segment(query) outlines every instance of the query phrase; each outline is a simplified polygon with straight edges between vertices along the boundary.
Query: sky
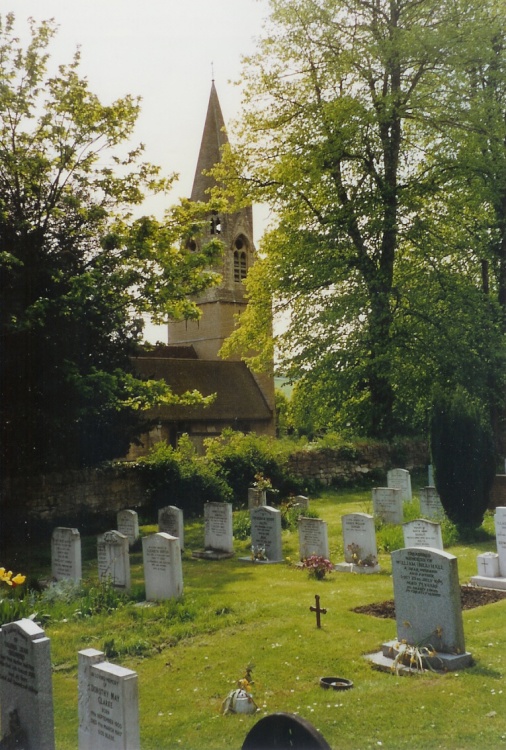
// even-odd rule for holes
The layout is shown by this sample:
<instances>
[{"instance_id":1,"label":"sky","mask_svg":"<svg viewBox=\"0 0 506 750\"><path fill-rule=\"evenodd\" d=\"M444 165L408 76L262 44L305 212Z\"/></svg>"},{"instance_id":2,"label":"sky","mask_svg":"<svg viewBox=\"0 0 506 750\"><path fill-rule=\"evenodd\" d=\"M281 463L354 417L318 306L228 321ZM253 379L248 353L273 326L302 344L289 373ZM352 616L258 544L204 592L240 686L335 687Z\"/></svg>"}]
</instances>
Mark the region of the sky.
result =
<instances>
[{"instance_id":1,"label":"sky","mask_svg":"<svg viewBox=\"0 0 506 750\"><path fill-rule=\"evenodd\" d=\"M0 0L0 14L15 12L16 32L21 39L28 38L28 17L39 21L53 18L60 27L50 46L51 59L57 64L70 62L78 45L81 53L80 71L88 80L91 90L106 104L126 94L142 96L141 111L132 144L145 143L145 159L161 166L164 174L178 173L180 177L169 197L151 199L144 210L161 218L164 208L190 195L213 75L226 124L241 116L241 89L233 83L239 79L242 56L255 51L255 40L261 33L263 20L268 16L268 0L106 0ZM148 330L146 338L163 340L159 331ZM255 238L258 244L263 219L255 217L257 227Z\"/></svg>"}]
</instances>

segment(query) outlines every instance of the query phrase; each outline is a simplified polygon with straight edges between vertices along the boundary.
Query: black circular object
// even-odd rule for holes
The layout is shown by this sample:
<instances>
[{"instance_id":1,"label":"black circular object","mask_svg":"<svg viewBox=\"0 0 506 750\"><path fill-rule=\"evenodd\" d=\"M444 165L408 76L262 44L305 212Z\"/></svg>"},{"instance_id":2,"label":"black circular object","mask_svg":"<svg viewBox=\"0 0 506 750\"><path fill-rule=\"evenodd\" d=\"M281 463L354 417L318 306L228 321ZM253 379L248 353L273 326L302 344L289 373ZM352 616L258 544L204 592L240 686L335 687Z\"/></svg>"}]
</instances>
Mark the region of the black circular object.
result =
<instances>
[{"instance_id":1,"label":"black circular object","mask_svg":"<svg viewBox=\"0 0 506 750\"><path fill-rule=\"evenodd\" d=\"M326 689L341 690L345 690L349 689L353 687L353 682L348 679L340 677L321 677L320 680L320 686Z\"/></svg>"}]
</instances>

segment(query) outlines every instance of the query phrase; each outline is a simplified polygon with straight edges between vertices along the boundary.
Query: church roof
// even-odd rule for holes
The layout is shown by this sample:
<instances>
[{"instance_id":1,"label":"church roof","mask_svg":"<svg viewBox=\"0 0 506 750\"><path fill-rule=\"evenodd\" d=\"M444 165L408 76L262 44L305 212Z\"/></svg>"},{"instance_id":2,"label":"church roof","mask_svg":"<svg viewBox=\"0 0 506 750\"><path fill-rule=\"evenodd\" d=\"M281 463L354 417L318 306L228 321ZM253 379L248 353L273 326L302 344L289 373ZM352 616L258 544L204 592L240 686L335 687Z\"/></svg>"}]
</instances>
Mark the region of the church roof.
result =
<instances>
[{"instance_id":1,"label":"church roof","mask_svg":"<svg viewBox=\"0 0 506 750\"><path fill-rule=\"evenodd\" d=\"M202 173L210 170L221 161L221 149L229 141L225 129L225 125L215 85L213 80L199 154L191 196L192 201L208 202L210 196L205 192L215 184L213 178Z\"/></svg>"},{"instance_id":2,"label":"church roof","mask_svg":"<svg viewBox=\"0 0 506 750\"><path fill-rule=\"evenodd\" d=\"M151 416L171 421L195 421L272 420L272 414L254 377L243 362L235 361L220 361L140 357L134 360L134 368L140 376L149 379L163 379L178 396L185 392L196 390L206 397L216 392L217 396L212 404L206 407L200 406L158 406Z\"/></svg>"}]
</instances>

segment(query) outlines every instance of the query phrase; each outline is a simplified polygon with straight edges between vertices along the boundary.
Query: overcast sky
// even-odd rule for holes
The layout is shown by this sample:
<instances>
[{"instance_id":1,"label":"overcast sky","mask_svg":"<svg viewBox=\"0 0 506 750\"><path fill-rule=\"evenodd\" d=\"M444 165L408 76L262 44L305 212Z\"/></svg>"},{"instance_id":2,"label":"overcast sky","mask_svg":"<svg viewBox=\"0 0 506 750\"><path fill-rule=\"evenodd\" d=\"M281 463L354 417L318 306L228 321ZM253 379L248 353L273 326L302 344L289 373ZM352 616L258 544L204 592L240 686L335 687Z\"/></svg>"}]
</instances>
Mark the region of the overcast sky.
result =
<instances>
[{"instance_id":1,"label":"overcast sky","mask_svg":"<svg viewBox=\"0 0 506 750\"><path fill-rule=\"evenodd\" d=\"M81 73L87 77L92 91L105 103L127 94L142 96L142 109L134 140L146 144L146 159L161 166L166 174L176 172L181 176L168 203L175 203L180 196L189 196L195 170L212 78L212 69L226 124L240 115L241 90L230 82L238 79L241 68L241 56L252 52L268 11L268 0L114 0L0 0L0 13L15 12L16 32L21 38L28 37L27 18L32 17L38 21L54 18L60 29L50 48L52 60L57 64L69 62L77 46L81 49ZM161 216L167 199L149 202L146 211ZM258 241L262 223L261 217L255 233Z\"/></svg>"}]
</instances>

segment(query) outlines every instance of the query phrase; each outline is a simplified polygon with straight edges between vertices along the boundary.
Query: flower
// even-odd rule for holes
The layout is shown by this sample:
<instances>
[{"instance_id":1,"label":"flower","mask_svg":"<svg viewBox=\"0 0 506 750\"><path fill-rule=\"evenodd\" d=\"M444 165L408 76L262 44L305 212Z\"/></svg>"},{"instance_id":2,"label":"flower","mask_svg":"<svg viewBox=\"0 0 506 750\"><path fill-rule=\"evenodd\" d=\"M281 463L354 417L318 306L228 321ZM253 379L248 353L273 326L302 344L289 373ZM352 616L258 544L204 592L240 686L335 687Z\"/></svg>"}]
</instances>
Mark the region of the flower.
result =
<instances>
[{"instance_id":1,"label":"flower","mask_svg":"<svg viewBox=\"0 0 506 750\"><path fill-rule=\"evenodd\" d=\"M301 567L308 570L310 576L320 580L324 578L326 574L332 572L334 568L333 564L326 558L322 555L316 555L314 554L301 560Z\"/></svg>"},{"instance_id":2,"label":"flower","mask_svg":"<svg viewBox=\"0 0 506 750\"><path fill-rule=\"evenodd\" d=\"M277 492L273 488L271 480L268 478L264 477L262 473L257 473L254 477L255 481L252 483L252 487L260 491L264 491L269 490L273 492Z\"/></svg>"},{"instance_id":3,"label":"flower","mask_svg":"<svg viewBox=\"0 0 506 750\"><path fill-rule=\"evenodd\" d=\"M19 574L13 576L12 571L6 571L4 567L0 567L0 581L1 581L12 587L23 584L26 580L26 576Z\"/></svg>"}]
</instances>

